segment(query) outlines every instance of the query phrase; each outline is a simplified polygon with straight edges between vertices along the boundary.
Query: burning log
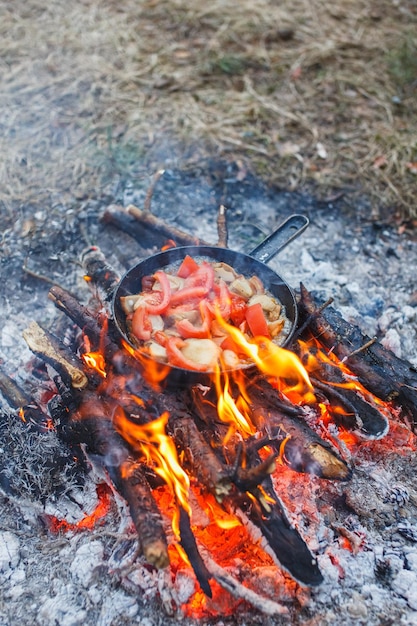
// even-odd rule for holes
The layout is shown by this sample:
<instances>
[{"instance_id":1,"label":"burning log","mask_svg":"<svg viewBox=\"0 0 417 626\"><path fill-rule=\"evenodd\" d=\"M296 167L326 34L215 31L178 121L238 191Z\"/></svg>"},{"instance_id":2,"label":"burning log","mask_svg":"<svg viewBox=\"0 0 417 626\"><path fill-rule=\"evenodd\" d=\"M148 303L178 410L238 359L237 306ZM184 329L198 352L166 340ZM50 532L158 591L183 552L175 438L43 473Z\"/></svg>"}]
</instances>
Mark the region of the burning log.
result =
<instances>
[{"instance_id":1,"label":"burning log","mask_svg":"<svg viewBox=\"0 0 417 626\"><path fill-rule=\"evenodd\" d=\"M225 496L230 494L232 488L232 484L228 472L203 437L192 418L188 416L183 416L179 419L172 419L170 425L171 430L177 444L184 453L187 462L191 469L192 474L196 477L199 482L214 495L220 503Z\"/></svg>"},{"instance_id":2,"label":"burning log","mask_svg":"<svg viewBox=\"0 0 417 626\"><path fill-rule=\"evenodd\" d=\"M259 431L271 439L271 444L278 449L281 461L295 471L310 473L326 479L347 480L351 477L351 471L346 462L329 442L321 438L303 419L303 411L301 407L293 407L293 411L289 410L286 402L280 399L276 391L263 379L258 379L252 383L249 383L248 388L252 403L252 417Z\"/></svg>"},{"instance_id":3,"label":"burning log","mask_svg":"<svg viewBox=\"0 0 417 626\"><path fill-rule=\"evenodd\" d=\"M363 399L353 390L340 387L336 388L326 382L311 378L313 384L316 390L324 392L326 400L331 402L328 409L336 424L341 425L349 430L354 431L364 437L372 439L379 439L387 434L389 427L388 419L375 407Z\"/></svg>"},{"instance_id":4,"label":"burning log","mask_svg":"<svg viewBox=\"0 0 417 626\"><path fill-rule=\"evenodd\" d=\"M135 527L142 552L147 562L159 569L169 566L168 547L161 516L150 487L142 464L133 461L129 457L119 470L113 467L112 473L116 488L128 503L130 514Z\"/></svg>"},{"instance_id":5,"label":"burning log","mask_svg":"<svg viewBox=\"0 0 417 626\"><path fill-rule=\"evenodd\" d=\"M212 576L208 570L200 554L195 538L191 529L190 518L188 514L181 505L179 508L179 523L180 543L187 555L194 572L202 590L208 597L212 598L212 593L209 581Z\"/></svg>"},{"instance_id":6,"label":"burning log","mask_svg":"<svg viewBox=\"0 0 417 626\"><path fill-rule=\"evenodd\" d=\"M417 374L411 364L395 356L391 351L386 349L378 342L370 343L370 338L362 333L360 329L344 320L335 309L329 307L319 315L315 315L317 307L312 294L301 284L300 314L304 318L311 316L310 330L328 350L332 350L340 360L344 362L357 377L363 386L382 400L392 402L401 407L403 418L417 430ZM368 349L362 349L368 343Z\"/></svg>"},{"instance_id":7,"label":"burning log","mask_svg":"<svg viewBox=\"0 0 417 626\"><path fill-rule=\"evenodd\" d=\"M61 377L64 382L75 389L84 389L88 383L88 379L82 368L82 362L55 336L35 322L32 322L28 328L23 331L23 336L31 351L38 356L51 365Z\"/></svg>"},{"instance_id":8,"label":"burning log","mask_svg":"<svg viewBox=\"0 0 417 626\"><path fill-rule=\"evenodd\" d=\"M95 467L103 467L120 495L127 501L132 519L136 529L139 543L144 556L149 563L159 569L166 567L169 563L167 543L161 515L142 467L132 459L131 452L126 442L116 431L110 417L114 411L114 407L106 403L102 398L101 402L94 393L85 394L76 414L73 415L67 427L66 435L72 441L78 441L86 446L88 457Z\"/></svg>"}]
</instances>

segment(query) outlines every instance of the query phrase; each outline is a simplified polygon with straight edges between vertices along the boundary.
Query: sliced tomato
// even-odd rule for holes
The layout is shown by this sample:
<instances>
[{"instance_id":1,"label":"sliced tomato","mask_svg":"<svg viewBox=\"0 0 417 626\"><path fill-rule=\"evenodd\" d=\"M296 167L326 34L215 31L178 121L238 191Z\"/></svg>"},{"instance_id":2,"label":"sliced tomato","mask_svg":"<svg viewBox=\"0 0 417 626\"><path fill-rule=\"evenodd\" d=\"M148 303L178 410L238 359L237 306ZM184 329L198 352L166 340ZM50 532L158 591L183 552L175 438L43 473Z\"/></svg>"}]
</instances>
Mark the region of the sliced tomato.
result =
<instances>
[{"instance_id":1,"label":"sliced tomato","mask_svg":"<svg viewBox=\"0 0 417 626\"><path fill-rule=\"evenodd\" d=\"M134 312L132 318L132 332L135 337L143 341L147 341L150 340L152 331L152 326L149 320L149 317L146 306L139 306Z\"/></svg>"},{"instance_id":2,"label":"sliced tomato","mask_svg":"<svg viewBox=\"0 0 417 626\"><path fill-rule=\"evenodd\" d=\"M168 363L176 367L196 371L206 371L207 367L204 365L199 364L192 360L185 357L181 351L181 346L185 345L182 339L175 337L170 337L167 341L165 346L167 353Z\"/></svg>"},{"instance_id":3,"label":"sliced tomato","mask_svg":"<svg viewBox=\"0 0 417 626\"><path fill-rule=\"evenodd\" d=\"M268 327L264 312L260 303L256 303L247 307L245 316L249 329L253 336L263 336L268 337L270 336Z\"/></svg>"},{"instance_id":4,"label":"sliced tomato","mask_svg":"<svg viewBox=\"0 0 417 626\"><path fill-rule=\"evenodd\" d=\"M223 319L227 321L230 319L231 309L231 295L227 286L224 280L220 279L218 283L214 285L214 290L217 295L214 301L214 305L217 309Z\"/></svg>"},{"instance_id":5,"label":"sliced tomato","mask_svg":"<svg viewBox=\"0 0 417 626\"><path fill-rule=\"evenodd\" d=\"M187 319L182 319L176 323L176 328L181 336L184 338L207 338L211 337L211 326L212 316L209 305L204 299L199 305L202 320L202 324L197 326L193 324Z\"/></svg>"},{"instance_id":6,"label":"sliced tomato","mask_svg":"<svg viewBox=\"0 0 417 626\"><path fill-rule=\"evenodd\" d=\"M214 281L214 269L212 265L207 262L203 262L196 271L189 275L185 282L185 287L205 287L208 293L213 287Z\"/></svg>"},{"instance_id":7,"label":"sliced tomato","mask_svg":"<svg viewBox=\"0 0 417 626\"><path fill-rule=\"evenodd\" d=\"M245 321L246 317L247 301L242 297L232 293L230 302L230 319L233 324L238 327Z\"/></svg>"},{"instance_id":8,"label":"sliced tomato","mask_svg":"<svg viewBox=\"0 0 417 626\"><path fill-rule=\"evenodd\" d=\"M185 287L172 294L170 301L170 307L175 306L179 304L184 304L192 300L199 300L208 294L208 289L204 286L194 286L192 287Z\"/></svg>"},{"instance_id":9,"label":"sliced tomato","mask_svg":"<svg viewBox=\"0 0 417 626\"><path fill-rule=\"evenodd\" d=\"M177 272L177 276L182 278L186 278L198 269L198 265L196 261L190 256L186 255L183 260Z\"/></svg>"},{"instance_id":10,"label":"sliced tomato","mask_svg":"<svg viewBox=\"0 0 417 626\"><path fill-rule=\"evenodd\" d=\"M146 308L149 314L154 315L159 315L165 312L170 304L171 294L171 288L167 274L161 270L159 270L154 275L154 279L160 283L161 291L157 290L153 290L150 294L145 296L146 304Z\"/></svg>"}]
</instances>

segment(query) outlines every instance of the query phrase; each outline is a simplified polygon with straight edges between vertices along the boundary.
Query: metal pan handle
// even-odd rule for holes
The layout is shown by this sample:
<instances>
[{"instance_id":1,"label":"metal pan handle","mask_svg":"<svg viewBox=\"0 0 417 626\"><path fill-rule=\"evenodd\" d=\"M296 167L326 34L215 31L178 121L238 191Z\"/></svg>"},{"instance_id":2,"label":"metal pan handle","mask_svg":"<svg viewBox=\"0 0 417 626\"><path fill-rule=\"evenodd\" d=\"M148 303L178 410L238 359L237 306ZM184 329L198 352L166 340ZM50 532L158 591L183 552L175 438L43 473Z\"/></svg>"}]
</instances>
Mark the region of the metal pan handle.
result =
<instances>
[{"instance_id":1,"label":"metal pan handle","mask_svg":"<svg viewBox=\"0 0 417 626\"><path fill-rule=\"evenodd\" d=\"M261 262L266 263L282 250L288 244L305 230L309 224L309 219L305 216L298 214L294 214L286 220L270 235L265 239L255 248L249 254L257 260Z\"/></svg>"}]
</instances>

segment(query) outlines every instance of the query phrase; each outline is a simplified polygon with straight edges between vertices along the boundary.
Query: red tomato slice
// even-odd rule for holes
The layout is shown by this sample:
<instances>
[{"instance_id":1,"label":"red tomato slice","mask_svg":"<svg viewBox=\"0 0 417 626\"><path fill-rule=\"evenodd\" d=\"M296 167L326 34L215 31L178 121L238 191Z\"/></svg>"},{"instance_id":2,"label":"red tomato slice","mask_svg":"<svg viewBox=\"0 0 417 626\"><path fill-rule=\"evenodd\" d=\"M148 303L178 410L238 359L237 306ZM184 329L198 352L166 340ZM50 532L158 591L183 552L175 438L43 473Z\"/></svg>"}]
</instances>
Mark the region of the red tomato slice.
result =
<instances>
[{"instance_id":1,"label":"red tomato slice","mask_svg":"<svg viewBox=\"0 0 417 626\"><path fill-rule=\"evenodd\" d=\"M199 300L208 294L208 289L204 286L195 286L193 287L187 287L183 288L172 294L170 301L170 305L174 306L185 303L191 300Z\"/></svg>"},{"instance_id":2,"label":"red tomato slice","mask_svg":"<svg viewBox=\"0 0 417 626\"><path fill-rule=\"evenodd\" d=\"M240 296L234 294L230 294L231 298L230 305L230 319L233 324L238 327L245 321L245 317L247 306L247 301Z\"/></svg>"},{"instance_id":3,"label":"red tomato slice","mask_svg":"<svg viewBox=\"0 0 417 626\"><path fill-rule=\"evenodd\" d=\"M231 295L227 286L224 280L220 280L219 283L214 285L214 289L217 294L217 296L214 301L215 307L217 307L221 316L224 320L229 321L231 314Z\"/></svg>"},{"instance_id":4,"label":"red tomato slice","mask_svg":"<svg viewBox=\"0 0 417 626\"><path fill-rule=\"evenodd\" d=\"M152 327L148 317L147 307L143 306L139 306L134 312L132 318L132 332L134 336L143 341L148 341L151 337Z\"/></svg>"},{"instance_id":5,"label":"red tomato slice","mask_svg":"<svg viewBox=\"0 0 417 626\"><path fill-rule=\"evenodd\" d=\"M256 303L247 307L245 316L250 330L253 336L264 336L268 337L270 336L265 316L262 307L260 303Z\"/></svg>"},{"instance_id":6,"label":"red tomato slice","mask_svg":"<svg viewBox=\"0 0 417 626\"><path fill-rule=\"evenodd\" d=\"M185 287L197 287L204 286L208 292L213 288L214 280L214 269L212 265L207 262L203 262L194 273L193 273L186 279L185 283Z\"/></svg>"},{"instance_id":7,"label":"red tomato slice","mask_svg":"<svg viewBox=\"0 0 417 626\"><path fill-rule=\"evenodd\" d=\"M180 349L183 344L183 340L176 337L170 337L166 343L166 348L168 361L171 365L185 369L197 371L206 371L206 366L197 363L185 357L184 356Z\"/></svg>"},{"instance_id":8,"label":"red tomato slice","mask_svg":"<svg viewBox=\"0 0 417 626\"><path fill-rule=\"evenodd\" d=\"M170 303L171 293L171 288L167 274L161 270L159 270L154 275L155 280L157 280L161 286L162 291L153 290L148 297L146 294L146 308L149 314L154 315L159 315L165 312Z\"/></svg>"},{"instance_id":9,"label":"red tomato slice","mask_svg":"<svg viewBox=\"0 0 417 626\"><path fill-rule=\"evenodd\" d=\"M183 260L177 272L177 276L182 278L186 278L198 269L198 265L194 259L190 255L186 255Z\"/></svg>"}]
</instances>

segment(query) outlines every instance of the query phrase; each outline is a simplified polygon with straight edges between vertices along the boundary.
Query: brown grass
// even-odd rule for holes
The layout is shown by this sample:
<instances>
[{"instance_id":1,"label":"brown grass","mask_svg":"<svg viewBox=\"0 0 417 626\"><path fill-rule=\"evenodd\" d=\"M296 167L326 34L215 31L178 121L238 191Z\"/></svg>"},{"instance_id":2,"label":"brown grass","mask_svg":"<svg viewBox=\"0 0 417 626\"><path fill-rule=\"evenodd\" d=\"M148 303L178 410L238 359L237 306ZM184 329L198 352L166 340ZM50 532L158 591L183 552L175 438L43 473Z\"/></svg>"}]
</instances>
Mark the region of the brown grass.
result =
<instances>
[{"instance_id":1,"label":"brown grass","mask_svg":"<svg viewBox=\"0 0 417 626\"><path fill-rule=\"evenodd\" d=\"M417 160L417 21L414 0L284 0L278 4L272 0L214 0L210 4L195 0L139 0L65 1L16 0L3 3L0 9L1 132L0 137L0 199L10 211L17 203L68 202L101 194L117 179L137 181L166 163L184 165L208 154L243 159L269 182L292 190L314 185L315 193L324 196L339 188L369 195L375 207L385 207L406 217L417 218L415 195L417 176L413 165Z\"/></svg>"}]
</instances>

